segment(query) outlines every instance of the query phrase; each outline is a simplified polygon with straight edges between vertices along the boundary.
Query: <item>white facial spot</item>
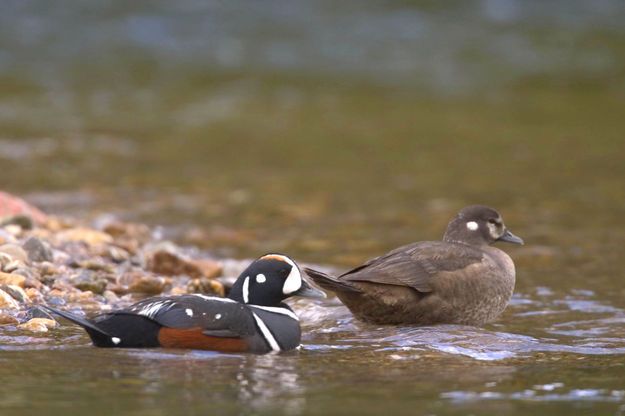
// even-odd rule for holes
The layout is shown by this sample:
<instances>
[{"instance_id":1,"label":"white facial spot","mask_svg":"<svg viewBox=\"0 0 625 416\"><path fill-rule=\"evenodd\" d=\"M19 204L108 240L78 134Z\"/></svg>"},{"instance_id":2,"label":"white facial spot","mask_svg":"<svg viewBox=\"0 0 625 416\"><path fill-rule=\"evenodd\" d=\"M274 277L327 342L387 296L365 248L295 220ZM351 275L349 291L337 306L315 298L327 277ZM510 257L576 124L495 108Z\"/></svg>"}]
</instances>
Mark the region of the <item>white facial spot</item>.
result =
<instances>
[{"instance_id":1,"label":"white facial spot","mask_svg":"<svg viewBox=\"0 0 625 416\"><path fill-rule=\"evenodd\" d=\"M467 229L474 231L478 229L479 227L478 223L474 221L470 221L466 223L466 224Z\"/></svg>"},{"instance_id":2,"label":"white facial spot","mask_svg":"<svg viewBox=\"0 0 625 416\"><path fill-rule=\"evenodd\" d=\"M111 340L115 345L118 345L121 341L121 339L117 337L112 337Z\"/></svg>"},{"instance_id":3,"label":"white facial spot","mask_svg":"<svg viewBox=\"0 0 625 416\"><path fill-rule=\"evenodd\" d=\"M495 224L489 222L487 225L488 227L490 236L494 239L498 239L501 236Z\"/></svg>"},{"instance_id":4,"label":"white facial spot","mask_svg":"<svg viewBox=\"0 0 625 416\"><path fill-rule=\"evenodd\" d=\"M215 320L217 320L221 319L222 315L220 314L216 314L215 316Z\"/></svg>"},{"instance_id":5,"label":"white facial spot","mask_svg":"<svg viewBox=\"0 0 625 416\"><path fill-rule=\"evenodd\" d=\"M266 280L266 279L265 275L261 273L256 276L256 282L260 283L264 283Z\"/></svg>"},{"instance_id":6,"label":"white facial spot","mask_svg":"<svg viewBox=\"0 0 625 416\"><path fill-rule=\"evenodd\" d=\"M247 276L244 281L242 290L242 294L244 302L244 303L248 303L249 301L249 276Z\"/></svg>"},{"instance_id":7,"label":"white facial spot","mask_svg":"<svg viewBox=\"0 0 625 416\"><path fill-rule=\"evenodd\" d=\"M186 310L185 308L185 313L190 317L194 316L193 315L193 310L189 308L187 308Z\"/></svg>"}]
</instances>

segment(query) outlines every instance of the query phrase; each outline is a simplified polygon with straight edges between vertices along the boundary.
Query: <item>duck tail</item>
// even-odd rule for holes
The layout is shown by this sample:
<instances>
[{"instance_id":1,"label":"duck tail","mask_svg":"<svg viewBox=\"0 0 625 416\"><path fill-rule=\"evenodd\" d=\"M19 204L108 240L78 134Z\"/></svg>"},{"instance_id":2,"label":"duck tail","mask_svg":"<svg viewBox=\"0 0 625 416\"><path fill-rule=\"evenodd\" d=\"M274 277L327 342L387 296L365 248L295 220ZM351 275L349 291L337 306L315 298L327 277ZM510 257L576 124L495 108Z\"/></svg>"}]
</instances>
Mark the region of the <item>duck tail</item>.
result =
<instances>
[{"instance_id":1,"label":"duck tail","mask_svg":"<svg viewBox=\"0 0 625 416\"><path fill-rule=\"evenodd\" d=\"M66 319L84 328L89 334L89 335L96 334L107 337L111 337L112 336L98 327L91 321L74 314L44 305L39 305L49 311Z\"/></svg>"},{"instance_id":2,"label":"duck tail","mask_svg":"<svg viewBox=\"0 0 625 416\"><path fill-rule=\"evenodd\" d=\"M357 288L347 283L336 278L319 271L309 268L304 268L305 273L317 284L325 290L329 290L335 292L339 291L346 292L355 292L360 293L361 291Z\"/></svg>"}]
</instances>

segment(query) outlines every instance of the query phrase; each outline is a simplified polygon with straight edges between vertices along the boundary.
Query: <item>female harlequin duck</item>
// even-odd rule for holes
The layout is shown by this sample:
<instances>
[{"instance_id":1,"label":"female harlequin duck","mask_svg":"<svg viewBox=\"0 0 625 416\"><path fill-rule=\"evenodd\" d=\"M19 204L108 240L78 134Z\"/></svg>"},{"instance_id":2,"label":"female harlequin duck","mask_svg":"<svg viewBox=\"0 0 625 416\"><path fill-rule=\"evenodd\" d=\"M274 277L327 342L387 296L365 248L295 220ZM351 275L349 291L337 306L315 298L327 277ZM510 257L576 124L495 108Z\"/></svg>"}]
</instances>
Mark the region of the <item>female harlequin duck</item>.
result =
<instances>
[{"instance_id":1,"label":"female harlequin duck","mask_svg":"<svg viewBox=\"0 0 625 416\"><path fill-rule=\"evenodd\" d=\"M413 243L393 250L335 278L311 269L304 270L321 287L333 291L358 319L379 324L405 324L428 325L444 323L479 325L493 320L505 309L513 292L515 281L514 263L506 253L489 245L497 241L523 244L523 240L507 230L500 215L494 210L485 206L473 205L461 210L449 223L442 242L429 241Z\"/></svg>"},{"instance_id":2,"label":"female harlequin duck","mask_svg":"<svg viewBox=\"0 0 625 416\"><path fill-rule=\"evenodd\" d=\"M88 319L48 307L53 312L83 327L97 347L156 347L198 349L221 351L262 353L291 350L299 346L301 333L298 318L283 300L291 296L325 297L324 293L303 280L299 269L295 262L287 256L279 254L267 254L254 261L238 278L232 288L228 298L195 294L158 297L142 300L126 308Z\"/></svg>"}]
</instances>

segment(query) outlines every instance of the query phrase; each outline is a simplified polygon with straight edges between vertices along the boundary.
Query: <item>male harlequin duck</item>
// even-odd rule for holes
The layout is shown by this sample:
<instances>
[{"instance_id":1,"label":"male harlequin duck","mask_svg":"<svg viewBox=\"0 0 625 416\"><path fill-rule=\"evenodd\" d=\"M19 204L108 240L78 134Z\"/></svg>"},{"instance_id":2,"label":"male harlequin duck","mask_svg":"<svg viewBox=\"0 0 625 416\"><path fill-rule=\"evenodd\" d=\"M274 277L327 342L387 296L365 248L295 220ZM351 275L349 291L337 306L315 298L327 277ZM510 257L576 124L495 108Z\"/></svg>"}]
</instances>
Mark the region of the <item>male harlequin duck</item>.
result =
<instances>
[{"instance_id":1,"label":"male harlequin duck","mask_svg":"<svg viewBox=\"0 0 625 416\"><path fill-rule=\"evenodd\" d=\"M299 268L293 260L283 254L266 254L250 264L234 283L228 298L198 294L178 295L151 298L140 301L126 308L101 315L89 320L48 306L47 309L83 327L91 338L96 347L158 347L213 350L217 351L262 353L291 350L299 346L301 333L298 318L282 300L292 296L325 297L323 292L310 286L302 277Z\"/></svg>"},{"instance_id":2,"label":"male harlequin duck","mask_svg":"<svg viewBox=\"0 0 625 416\"><path fill-rule=\"evenodd\" d=\"M480 325L493 320L505 309L513 292L515 281L514 263L506 253L489 245L498 241L523 244L523 240L507 230L500 215L494 210L486 206L472 205L461 210L450 222L442 241L416 242L393 250L335 278L311 269L304 270L320 286L334 292L356 317L364 321L380 324L405 324L428 325L447 323L471 325Z\"/></svg>"}]
</instances>

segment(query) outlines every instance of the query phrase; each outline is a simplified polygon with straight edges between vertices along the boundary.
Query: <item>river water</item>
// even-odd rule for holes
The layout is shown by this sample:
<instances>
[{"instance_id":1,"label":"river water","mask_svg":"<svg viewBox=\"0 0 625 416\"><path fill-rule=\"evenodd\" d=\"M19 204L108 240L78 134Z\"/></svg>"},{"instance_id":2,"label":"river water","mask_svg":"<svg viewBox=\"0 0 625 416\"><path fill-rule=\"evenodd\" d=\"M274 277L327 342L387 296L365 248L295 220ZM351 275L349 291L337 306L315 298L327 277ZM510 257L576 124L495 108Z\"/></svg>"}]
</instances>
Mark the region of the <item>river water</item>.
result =
<instances>
[{"instance_id":1,"label":"river water","mask_svg":"<svg viewBox=\"0 0 625 416\"><path fill-rule=\"evenodd\" d=\"M300 351L283 355L253 356L186 351L94 349L80 330L68 325L44 334L2 330L0 336L1 415L70 414L168 415L173 414L351 414L514 415L625 414L625 87L625 8L621 1L523 2L512 0L486 0L465 2L272 2L94 2L52 5L43 1L9 1L0 6L0 188L23 196L49 212L94 222L110 217L150 223L164 236L222 258L253 258L272 250L287 253L301 262L340 271L408 242L440 239L448 220L463 206L478 202L498 208L511 231L525 239L526 246L499 245L516 261L517 285L511 304L497 321L484 327L377 327L357 322L335 298L291 303L303 322L304 338Z\"/></svg>"}]
</instances>

